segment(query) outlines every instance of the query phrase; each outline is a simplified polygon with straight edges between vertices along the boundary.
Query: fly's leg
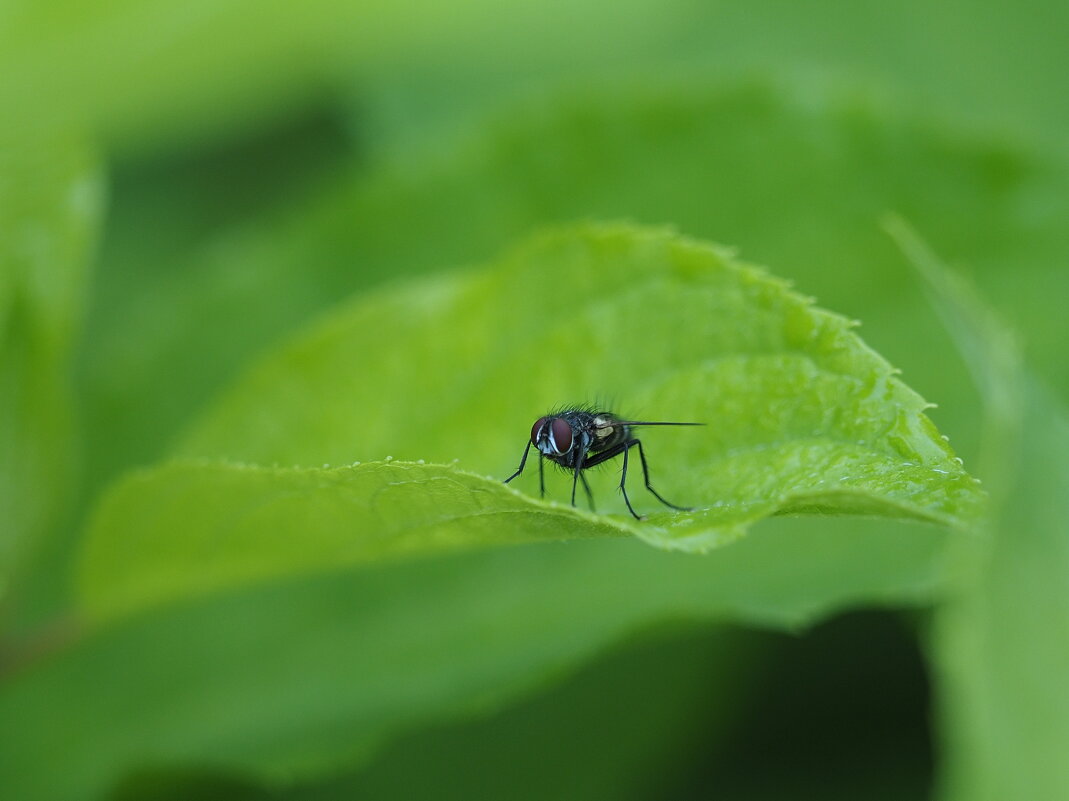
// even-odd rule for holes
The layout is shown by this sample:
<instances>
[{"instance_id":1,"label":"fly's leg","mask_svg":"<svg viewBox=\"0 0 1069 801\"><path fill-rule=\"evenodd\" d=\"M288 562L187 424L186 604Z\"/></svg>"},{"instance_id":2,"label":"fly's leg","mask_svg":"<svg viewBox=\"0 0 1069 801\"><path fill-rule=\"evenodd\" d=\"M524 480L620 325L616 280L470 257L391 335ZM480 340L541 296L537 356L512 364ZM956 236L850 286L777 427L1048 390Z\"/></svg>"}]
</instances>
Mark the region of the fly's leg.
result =
<instances>
[{"instance_id":1,"label":"fly's leg","mask_svg":"<svg viewBox=\"0 0 1069 801\"><path fill-rule=\"evenodd\" d=\"M633 440L624 443L623 454L622 474L620 484L620 489L628 509L633 516L638 520L644 519L636 513L633 508L628 497L625 484L626 480L628 461L628 455L631 445L638 444L638 440Z\"/></svg>"},{"instance_id":2,"label":"fly's leg","mask_svg":"<svg viewBox=\"0 0 1069 801\"><path fill-rule=\"evenodd\" d=\"M587 480L584 473L580 473L579 477L586 493L590 507L592 512L596 511L593 496Z\"/></svg>"},{"instance_id":3,"label":"fly's leg","mask_svg":"<svg viewBox=\"0 0 1069 801\"><path fill-rule=\"evenodd\" d=\"M692 508L679 506L669 502L662 497L652 486L650 482L648 467L647 461L640 440L634 439L631 443L638 446L644 477L646 489L650 492L660 501L665 505L671 508L682 511L692 511ZM626 462L626 450L625 452L625 464Z\"/></svg>"},{"instance_id":4,"label":"fly's leg","mask_svg":"<svg viewBox=\"0 0 1069 801\"><path fill-rule=\"evenodd\" d=\"M504 480L506 484L518 476L523 472L532 442L528 442L523 454L518 468L516 472Z\"/></svg>"}]
</instances>

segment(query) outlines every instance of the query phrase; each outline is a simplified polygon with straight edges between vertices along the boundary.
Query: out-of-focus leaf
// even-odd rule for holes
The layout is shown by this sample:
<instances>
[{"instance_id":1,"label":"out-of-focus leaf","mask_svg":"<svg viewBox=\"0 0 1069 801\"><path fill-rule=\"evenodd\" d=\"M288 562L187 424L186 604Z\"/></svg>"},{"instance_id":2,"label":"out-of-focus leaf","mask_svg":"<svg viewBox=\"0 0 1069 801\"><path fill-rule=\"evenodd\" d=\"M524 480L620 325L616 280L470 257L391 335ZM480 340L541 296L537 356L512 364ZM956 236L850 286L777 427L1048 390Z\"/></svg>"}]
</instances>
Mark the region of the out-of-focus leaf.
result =
<instances>
[{"instance_id":1,"label":"out-of-focus leaf","mask_svg":"<svg viewBox=\"0 0 1069 801\"><path fill-rule=\"evenodd\" d=\"M930 301L958 350L971 375L983 408L984 429L982 433L982 473L1000 497L1000 504L1007 501L1001 496L1014 481L1017 462L1010 457L1019 440L1025 379L1019 338L989 306L965 277L948 269L931 251L906 221L896 215L887 215L884 226L922 280Z\"/></svg>"},{"instance_id":2,"label":"out-of-focus leaf","mask_svg":"<svg viewBox=\"0 0 1069 801\"><path fill-rule=\"evenodd\" d=\"M98 167L82 141L60 136L30 144L7 132L0 138L0 511L0 599L16 561L25 557L32 542L53 527L69 507L78 458L71 401L70 364L72 345L82 318L87 258L101 212L102 182Z\"/></svg>"},{"instance_id":3,"label":"out-of-focus leaf","mask_svg":"<svg viewBox=\"0 0 1069 801\"><path fill-rule=\"evenodd\" d=\"M149 768L130 775L107 801L184 801L189 798L226 801L332 801L365 798L387 801L428 798L446 801L507 797L516 801L619 801L644 798L670 781L665 772L684 770L698 748L706 754L725 736L762 673L754 669L757 655L768 650L768 637L731 629L672 625L655 636L645 631L606 654L598 654L574 675L532 690L530 696L501 710L481 710L469 720L449 721L404 734L377 753L373 762L286 788L263 787L250 778L190 765Z\"/></svg>"},{"instance_id":4,"label":"out-of-focus leaf","mask_svg":"<svg viewBox=\"0 0 1069 801\"><path fill-rule=\"evenodd\" d=\"M1062 42L1069 20L1063 3L1039 0L1023 4L950 2L936 9L918 1L901 3L895 16L876 3L839 4L826 0L801 6L776 0L706 4L628 0L624 2L513 2L507 15L487 0L462 0L444 8L411 2L311 0L295 15L287 4L195 0L178 7L154 0L70 3L58 0L8 2L0 14L0 73L10 78L0 86L0 108L33 109L47 119L87 121L121 140L158 146L279 113L339 86L356 87L377 101L375 110L408 108L399 114L406 128L428 128L425 109L449 110L443 116L453 122L458 112L534 82L573 80L577 74L611 77L687 71L736 75L749 70L806 77L801 92L844 75L863 90L899 93L950 116L1063 146L1061 133L1069 121L1069 106L1059 78L1068 67ZM606 14L613 15L613 36L603 36Z\"/></svg>"},{"instance_id":5,"label":"out-of-focus leaf","mask_svg":"<svg viewBox=\"0 0 1069 801\"><path fill-rule=\"evenodd\" d=\"M680 783L680 774L718 754L765 678L760 657L768 655L774 638L726 627L668 624L656 634L646 632L584 665L576 674L500 711L407 734L388 746L364 769L280 794L279 801L339 801L361 797L390 801L433 797L441 801L467 801L473 798L508 798L514 801L625 801L668 796L666 789Z\"/></svg>"},{"instance_id":6,"label":"out-of-focus leaf","mask_svg":"<svg viewBox=\"0 0 1069 801\"><path fill-rule=\"evenodd\" d=\"M997 494L1007 500L995 523L994 540L979 560L975 585L965 590L962 598L939 613L932 643L942 692L946 753L942 796L957 801L992 801L1007 797L1061 798L1069 796L1069 767L1063 757L1069 744L1069 690L1063 677L1069 674L1069 535L1069 419L1044 390L1034 384L1028 387L1021 435L1014 450L1001 454L1016 467L1012 481Z\"/></svg>"},{"instance_id":7,"label":"out-of-focus leaf","mask_svg":"<svg viewBox=\"0 0 1069 801\"><path fill-rule=\"evenodd\" d=\"M410 58L430 71L461 61L469 66L523 51L544 57L548 41L563 53L576 53L575 39L562 47L557 21L566 16L575 36L581 31L596 37L606 10L598 3L523 0L512 4L506 16L488 0L461 0L447 9L412 1L351 3L340 0L310 0L297 15L287 3L269 2L192 0L178 7L156 0L70 3L59 0L8 3L0 12L0 71L8 78L0 87L0 108L26 110L45 124L82 124L124 146L157 147L217 134L294 108L351 81L353 69L361 73L397 67L398 59ZM625 40L645 39L652 29L679 25L676 16L663 14L650 0L624 0L613 8L619 15L616 30Z\"/></svg>"},{"instance_id":8,"label":"out-of-focus leaf","mask_svg":"<svg viewBox=\"0 0 1069 801\"><path fill-rule=\"evenodd\" d=\"M817 0L803 4L772 0L728 0L715 3L662 3L656 7L657 19L646 21L641 47L629 47L613 36L614 53L601 51L599 38L583 41L583 54L567 52L572 38L538 42L537 74L527 80L539 86L574 85L578 58L587 61L586 75L639 84L651 75L769 76L791 80L794 96L812 98L836 90L926 109L960 127L987 130L1067 154L1064 132L1069 125L1069 105L1061 78L1069 69L1069 56L1062 44L1069 29L1069 8L1057 0L1031 0L1019 5L999 0L951 0L937 7L915 0L903 0L890 15L886 7L871 1L844 6L834 0ZM512 52L494 53L492 70L457 57L448 68L426 69L414 58L405 69L388 69L356 85L359 123L372 128L387 147L421 141L514 94L517 81L506 65L518 61L516 49L537 36L505 38Z\"/></svg>"},{"instance_id":9,"label":"out-of-focus leaf","mask_svg":"<svg viewBox=\"0 0 1069 801\"><path fill-rule=\"evenodd\" d=\"M337 570L249 587L186 604L163 607L105 629L0 685L0 770L7 792L21 800L93 798L128 771L150 765L216 766L278 784L355 764L383 738L434 721L490 709L584 661L627 632L680 616L793 628L848 605L925 603L944 585L943 559L947 530L889 521L779 519L764 521L754 535L702 557L653 549L630 540L606 539L516 546Z\"/></svg>"},{"instance_id":10,"label":"out-of-focus leaf","mask_svg":"<svg viewBox=\"0 0 1069 801\"><path fill-rule=\"evenodd\" d=\"M1023 368L1015 339L966 282L948 271L903 223L892 222L892 231L924 280L974 376L984 401L987 437L984 464L997 511L985 539L959 544L965 579L956 598L940 610L931 643L940 681L946 753L941 793L947 799L986 801L1005 798L1061 798L1069 796L1069 766L1063 758L1069 737L1069 629L1069 416Z\"/></svg>"}]
</instances>

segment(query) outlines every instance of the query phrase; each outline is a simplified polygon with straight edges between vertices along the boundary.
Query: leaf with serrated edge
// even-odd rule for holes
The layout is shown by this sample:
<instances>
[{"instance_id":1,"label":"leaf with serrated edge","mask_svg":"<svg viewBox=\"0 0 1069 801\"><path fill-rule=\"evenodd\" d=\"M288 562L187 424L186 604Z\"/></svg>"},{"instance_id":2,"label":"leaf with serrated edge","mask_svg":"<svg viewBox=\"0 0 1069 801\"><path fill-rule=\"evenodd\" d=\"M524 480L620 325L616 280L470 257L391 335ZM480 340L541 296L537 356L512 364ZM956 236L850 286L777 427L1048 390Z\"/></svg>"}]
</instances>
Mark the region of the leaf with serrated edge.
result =
<instances>
[{"instance_id":1,"label":"leaf with serrated edge","mask_svg":"<svg viewBox=\"0 0 1069 801\"><path fill-rule=\"evenodd\" d=\"M251 470L217 465L165 467L122 483L103 504L91 529L80 571L81 594L89 608L108 614L278 575L452 547L630 533L661 547L700 551L734 540L753 522L773 514L801 512L879 514L967 527L979 514L983 496L924 414L925 402L896 377L893 368L861 342L846 319L822 310L761 270L735 262L726 252L661 231L627 226L583 226L537 237L485 271L441 277L356 300L254 368L195 426L180 449L181 455L303 465L397 456L446 462L457 458L466 473L436 464L363 465L326 469ZM526 496L474 474L502 477L514 469L533 419L564 400L620 397L619 412L637 417L708 422L705 428L644 430L653 479L663 495L697 507L687 514L665 511L641 488L641 470L633 463L631 495L650 519L639 524L626 516L613 496L615 469L592 476L596 495L617 516L595 516L537 501L537 464L514 483ZM548 475L550 497L565 499L571 483ZM380 487L385 475L405 475Z\"/></svg>"}]
</instances>

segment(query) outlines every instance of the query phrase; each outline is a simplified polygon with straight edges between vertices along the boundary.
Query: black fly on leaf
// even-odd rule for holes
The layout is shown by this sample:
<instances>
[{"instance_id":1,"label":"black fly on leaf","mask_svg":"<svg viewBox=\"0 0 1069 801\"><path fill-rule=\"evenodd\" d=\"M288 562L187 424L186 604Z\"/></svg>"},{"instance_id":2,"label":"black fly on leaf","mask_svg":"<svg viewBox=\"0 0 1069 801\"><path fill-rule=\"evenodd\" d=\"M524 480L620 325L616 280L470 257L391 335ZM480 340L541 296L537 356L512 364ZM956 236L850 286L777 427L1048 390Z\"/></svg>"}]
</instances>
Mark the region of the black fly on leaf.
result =
<instances>
[{"instance_id":1,"label":"black fly on leaf","mask_svg":"<svg viewBox=\"0 0 1069 801\"><path fill-rule=\"evenodd\" d=\"M665 500L651 485L646 457L640 440L633 435L632 428L638 426L696 426L704 423L660 422L623 420L609 412L580 409L568 409L539 418L532 427L531 434L517 471L504 481L508 483L522 473L531 447L535 446L539 453L539 471L541 494L545 496L543 461L548 459L573 473L573 483L571 501L574 507L577 484L581 481L593 511L594 506L593 497L583 471L622 454L623 459L620 489L628 509L636 519L643 519L634 510L628 497L625 486L630 448L637 446L647 489L666 506L682 511L691 511L686 507L677 506Z\"/></svg>"}]
</instances>

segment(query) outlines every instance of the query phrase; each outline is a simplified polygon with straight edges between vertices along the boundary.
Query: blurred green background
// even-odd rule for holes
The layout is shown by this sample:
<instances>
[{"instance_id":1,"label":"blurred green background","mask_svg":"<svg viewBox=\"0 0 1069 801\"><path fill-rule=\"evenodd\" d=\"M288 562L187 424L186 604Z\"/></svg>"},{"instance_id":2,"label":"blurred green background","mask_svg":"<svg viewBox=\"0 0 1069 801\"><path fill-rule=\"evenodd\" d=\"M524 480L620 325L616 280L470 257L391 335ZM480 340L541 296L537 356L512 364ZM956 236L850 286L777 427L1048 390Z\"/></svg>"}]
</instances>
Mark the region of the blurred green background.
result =
<instances>
[{"instance_id":1,"label":"blurred green background","mask_svg":"<svg viewBox=\"0 0 1069 801\"><path fill-rule=\"evenodd\" d=\"M306 2L97 2L0 3L0 434L0 709L5 710L0 776L20 765L15 797L47 797L48 772L70 773L65 798L840 798L1069 798L1069 633L1069 473L1064 405L1069 393L1064 307L1069 287L1069 6L1063 2L644 2ZM574 628L575 650L500 688L440 702L451 673L429 671L406 716L382 714L371 737L341 711L305 727L303 702L316 696L317 664L361 650L339 609L371 619L403 589L445 582L459 595L510 565L383 567L358 602L327 581L298 594L310 618L328 620L307 639L289 596L266 591L97 633L84 630L71 580L87 518L104 491L127 472L168 459L185 433L247 366L346 299L395 282L491 261L507 246L545 225L586 220L631 220L730 245L836 311L864 322L861 335L937 407L930 415L997 500L992 525L906 589L834 593L796 617L716 609L706 615L678 598L651 604L657 613L584 640ZM998 311L961 348L880 220L898 213ZM282 691L294 697L279 739L252 755L186 747L200 729L253 726L236 711ZM871 537L917 537L909 525L863 521L777 520L766 525L769 537L833 527ZM251 680L181 706L161 703L170 681L245 669ZM999 374L989 352L1012 330L1026 365ZM156 694L120 691L131 675L152 672ZM39 765L22 755L21 737L52 743ZM276 659L303 681L250 675ZM93 737L116 744L109 762L92 750ZM289 761L276 775L268 766L276 752Z\"/></svg>"}]
</instances>

